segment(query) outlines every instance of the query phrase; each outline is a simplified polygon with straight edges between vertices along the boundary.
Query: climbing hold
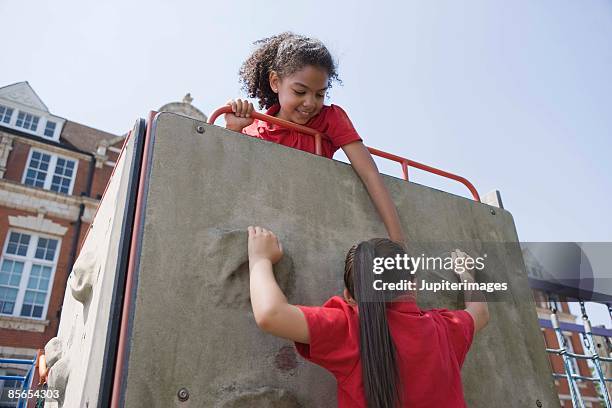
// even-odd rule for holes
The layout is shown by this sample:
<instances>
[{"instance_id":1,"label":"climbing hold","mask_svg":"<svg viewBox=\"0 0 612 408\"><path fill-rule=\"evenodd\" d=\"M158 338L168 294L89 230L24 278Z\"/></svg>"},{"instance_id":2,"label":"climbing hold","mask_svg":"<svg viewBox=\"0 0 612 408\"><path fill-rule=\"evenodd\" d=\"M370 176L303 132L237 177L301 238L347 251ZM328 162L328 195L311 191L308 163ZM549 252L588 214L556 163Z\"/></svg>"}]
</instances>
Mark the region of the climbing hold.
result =
<instances>
[{"instance_id":1,"label":"climbing hold","mask_svg":"<svg viewBox=\"0 0 612 408\"><path fill-rule=\"evenodd\" d=\"M97 264L95 254L91 252L87 252L80 255L74 265L70 282L71 295L78 301L84 304L88 302L92 295L93 291L93 287L97 278L96 268Z\"/></svg>"}]
</instances>

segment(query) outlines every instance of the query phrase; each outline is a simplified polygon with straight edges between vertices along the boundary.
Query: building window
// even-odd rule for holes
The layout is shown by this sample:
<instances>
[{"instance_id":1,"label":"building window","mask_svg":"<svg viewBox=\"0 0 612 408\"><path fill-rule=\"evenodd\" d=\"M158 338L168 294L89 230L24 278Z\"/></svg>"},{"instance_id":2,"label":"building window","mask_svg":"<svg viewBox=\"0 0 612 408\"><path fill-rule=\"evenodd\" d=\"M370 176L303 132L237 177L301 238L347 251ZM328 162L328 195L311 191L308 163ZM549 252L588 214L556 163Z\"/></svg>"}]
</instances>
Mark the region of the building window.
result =
<instances>
[{"instance_id":1,"label":"building window","mask_svg":"<svg viewBox=\"0 0 612 408\"><path fill-rule=\"evenodd\" d=\"M563 336L566 342L566 347L568 352L575 353L573 345L571 341L573 335L569 334L565 334L564 332ZM572 368L574 372L574 374L576 374L580 375L580 373L577 359L570 356L569 358L571 362Z\"/></svg>"},{"instance_id":2,"label":"building window","mask_svg":"<svg viewBox=\"0 0 612 408\"><path fill-rule=\"evenodd\" d=\"M39 120L39 117L31 114L20 111L17 118L16 126L19 127L30 130L36 132Z\"/></svg>"},{"instance_id":3,"label":"building window","mask_svg":"<svg viewBox=\"0 0 612 408\"><path fill-rule=\"evenodd\" d=\"M51 137L51 139L54 135L56 126L56 123L51 121L47 121L46 126L44 131L44 135L47 137Z\"/></svg>"},{"instance_id":4,"label":"building window","mask_svg":"<svg viewBox=\"0 0 612 408\"><path fill-rule=\"evenodd\" d=\"M31 156L27 171L26 172L26 178L24 184L33 186L38 187L44 187L47 176L49 165L51 159L51 155L43 153L37 151L33 151Z\"/></svg>"},{"instance_id":5,"label":"building window","mask_svg":"<svg viewBox=\"0 0 612 408\"><path fill-rule=\"evenodd\" d=\"M75 178L77 162L73 160L36 150L32 149L29 161L23 179L24 184L66 194L70 194L72 190L73 184Z\"/></svg>"},{"instance_id":6,"label":"building window","mask_svg":"<svg viewBox=\"0 0 612 408\"><path fill-rule=\"evenodd\" d=\"M13 111L13 109L2 105L0 105L0 122L3 123L9 123L11 119Z\"/></svg>"},{"instance_id":7,"label":"building window","mask_svg":"<svg viewBox=\"0 0 612 408\"><path fill-rule=\"evenodd\" d=\"M68 194L70 190L71 185L74 173L75 161L65 159L61 158L57 158L54 175L52 179L51 190L54 191Z\"/></svg>"},{"instance_id":8,"label":"building window","mask_svg":"<svg viewBox=\"0 0 612 408\"><path fill-rule=\"evenodd\" d=\"M22 389L22 382L17 380L0 380L0 408L14 408L18 407L17 399L13 398L9 398L9 391L13 390L17 391ZM25 371L13 369L0 369L0 375L13 376L26 376L27 374Z\"/></svg>"},{"instance_id":9,"label":"building window","mask_svg":"<svg viewBox=\"0 0 612 408\"><path fill-rule=\"evenodd\" d=\"M59 240L33 234L14 231L10 231L4 247L3 255L0 264L0 314L24 317L42 319L47 307L53 274L55 270L59 249Z\"/></svg>"}]
</instances>

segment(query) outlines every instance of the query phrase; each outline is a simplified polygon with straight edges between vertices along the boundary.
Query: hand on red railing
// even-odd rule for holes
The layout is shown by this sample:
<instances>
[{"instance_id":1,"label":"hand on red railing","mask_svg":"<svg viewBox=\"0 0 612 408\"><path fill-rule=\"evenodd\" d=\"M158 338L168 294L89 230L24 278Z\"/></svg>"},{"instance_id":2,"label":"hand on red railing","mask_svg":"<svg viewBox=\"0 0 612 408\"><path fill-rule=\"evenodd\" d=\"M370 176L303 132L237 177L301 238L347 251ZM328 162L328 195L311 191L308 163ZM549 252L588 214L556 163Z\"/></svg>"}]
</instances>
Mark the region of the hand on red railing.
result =
<instances>
[{"instance_id":1,"label":"hand on red railing","mask_svg":"<svg viewBox=\"0 0 612 408\"><path fill-rule=\"evenodd\" d=\"M251 113L255 110L253 104L247 101L243 101L239 99L228 101L227 105L231 106L233 113L226 113L224 116L226 123L226 128L237 132L241 132L243 128L252 124L254 119L251 117Z\"/></svg>"}]
</instances>

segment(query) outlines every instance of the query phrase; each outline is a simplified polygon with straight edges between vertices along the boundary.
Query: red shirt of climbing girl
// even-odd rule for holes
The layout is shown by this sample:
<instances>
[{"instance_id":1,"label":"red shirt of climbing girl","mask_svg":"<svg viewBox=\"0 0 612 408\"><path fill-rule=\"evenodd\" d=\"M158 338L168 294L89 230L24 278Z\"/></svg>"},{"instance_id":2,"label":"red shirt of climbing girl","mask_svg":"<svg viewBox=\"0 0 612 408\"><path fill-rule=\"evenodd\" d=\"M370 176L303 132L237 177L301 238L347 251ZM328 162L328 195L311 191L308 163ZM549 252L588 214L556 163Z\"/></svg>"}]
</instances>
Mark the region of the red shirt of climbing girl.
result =
<instances>
[{"instance_id":1,"label":"red shirt of climbing girl","mask_svg":"<svg viewBox=\"0 0 612 408\"><path fill-rule=\"evenodd\" d=\"M344 279L345 284L344 297L333 296L322 307L290 305L275 279L272 266L283 257L283 250L274 233L260 227L248 227L248 244L251 302L255 321L261 329L273 335L294 341L297 351L306 359L323 367L332 373L337 381L338 407L343 408L466 408L460 371L472 342L474 334L487 324L489 317L487 305L479 292L465 292L465 310L421 309L415 304L416 292L384 290L372 290L374 280L384 276L388 283L407 277L404 270L385 269L380 276L372 273L375 258L394 258L405 254L403 247L387 239L373 239L359 243L350 249L346 257ZM457 273L463 281L474 282L471 273L463 270ZM452 253L453 258L465 258L465 254L457 250Z\"/></svg>"},{"instance_id":2,"label":"red shirt of climbing girl","mask_svg":"<svg viewBox=\"0 0 612 408\"><path fill-rule=\"evenodd\" d=\"M258 47L244 63L240 71L240 79L249 97L258 99L260 108L266 108L268 114L298 124L313 128L327 136L322 143L323 155L331 159L336 150L342 148L354 169L363 182L392 240L403 243L405 238L395 206L371 156L343 109L335 105L324 105L326 94L338 76L333 58L323 43L319 40L287 32L255 42ZM262 121L254 121L250 114L255 110L252 103L238 99L227 102L232 108L233 114L225 114L226 127L231 130L312 153L316 152L314 138L310 135L268 124Z\"/></svg>"}]
</instances>

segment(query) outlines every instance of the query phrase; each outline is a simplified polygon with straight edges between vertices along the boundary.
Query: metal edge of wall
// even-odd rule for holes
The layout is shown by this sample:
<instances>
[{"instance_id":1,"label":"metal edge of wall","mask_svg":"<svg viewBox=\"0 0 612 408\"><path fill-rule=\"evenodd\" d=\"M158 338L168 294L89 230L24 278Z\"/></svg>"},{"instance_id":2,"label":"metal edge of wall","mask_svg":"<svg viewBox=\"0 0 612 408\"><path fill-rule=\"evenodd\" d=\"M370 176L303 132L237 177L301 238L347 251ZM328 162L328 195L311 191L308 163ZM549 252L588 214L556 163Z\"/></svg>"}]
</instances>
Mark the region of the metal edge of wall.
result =
<instances>
[{"instance_id":1,"label":"metal edge of wall","mask_svg":"<svg viewBox=\"0 0 612 408\"><path fill-rule=\"evenodd\" d=\"M122 316L118 335L117 354L114 360L115 365L109 403L100 406L123 407L126 393L130 349L131 345L130 340L133 327L140 261L141 248L144 231L144 223L152 162L153 151L157 122L158 112L151 111L149 115L143 142L141 162L135 205L131 239L129 241L129 257L127 265L127 271L125 291L125 296L123 302Z\"/></svg>"},{"instance_id":2,"label":"metal edge of wall","mask_svg":"<svg viewBox=\"0 0 612 408\"><path fill-rule=\"evenodd\" d=\"M123 215L122 229L120 239L121 245L117 256L116 271L113 287L104 353L97 407L108 406L109 397L112 390L112 381L115 365L119 327L124 296L126 275L129 256L129 242L133 232L132 228L133 224L135 204L142 156L142 151L146 126L144 119L138 119L134 127L133 135L135 147L130 167L130 179L128 187L126 204Z\"/></svg>"},{"instance_id":3,"label":"metal edge of wall","mask_svg":"<svg viewBox=\"0 0 612 408\"><path fill-rule=\"evenodd\" d=\"M135 147L130 167L130 179L128 188L126 204L123 215L122 229L120 237L120 246L116 264L116 270L110 307L109 319L107 330L97 407L104 407L109 406L112 389L112 383L115 367L118 338L122 309L129 256L130 243L133 232L133 227L138 189L139 175L142 159L146 126L145 119L137 119L133 134Z\"/></svg>"},{"instance_id":4,"label":"metal edge of wall","mask_svg":"<svg viewBox=\"0 0 612 408\"><path fill-rule=\"evenodd\" d=\"M97 402L97 407L106 407L110 406L113 393L113 381L115 374L123 310L123 305L130 261L131 242L134 236L134 223L137 211L139 194L140 177L143 167L143 157L146 144L148 130L144 119L138 119L135 124L133 134L135 146L130 168L130 178L127 195L126 205L123 214L123 221L120 239L120 245L116 265L116 271L110 308L110 312L106 338L101 376Z\"/></svg>"}]
</instances>

